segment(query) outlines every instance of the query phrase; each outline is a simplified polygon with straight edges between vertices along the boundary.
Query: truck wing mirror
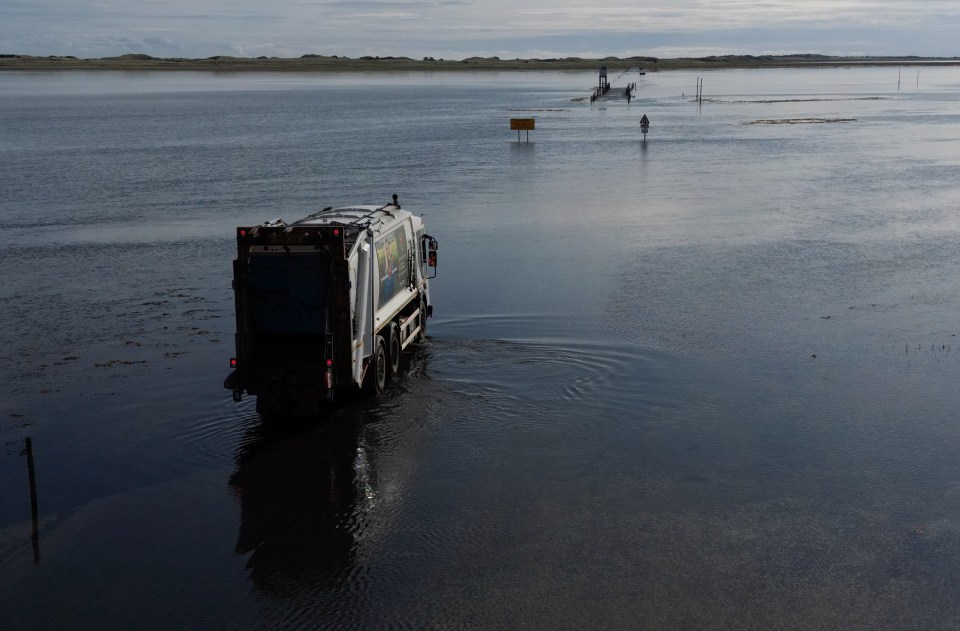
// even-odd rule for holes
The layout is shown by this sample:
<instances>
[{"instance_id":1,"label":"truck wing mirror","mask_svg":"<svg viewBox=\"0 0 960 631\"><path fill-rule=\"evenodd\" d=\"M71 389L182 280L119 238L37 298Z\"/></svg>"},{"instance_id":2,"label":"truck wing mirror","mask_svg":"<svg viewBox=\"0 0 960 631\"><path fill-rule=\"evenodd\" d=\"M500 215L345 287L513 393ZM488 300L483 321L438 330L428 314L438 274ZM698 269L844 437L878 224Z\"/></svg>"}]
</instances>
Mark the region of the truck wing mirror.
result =
<instances>
[{"instance_id":1,"label":"truck wing mirror","mask_svg":"<svg viewBox=\"0 0 960 631\"><path fill-rule=\"evenodd\" d=\"M428 278L436 277L438 241L427 234L424 239L426 247L426 260L427 266L434 269L433 275Z\"/></svg>"}]
</instances>

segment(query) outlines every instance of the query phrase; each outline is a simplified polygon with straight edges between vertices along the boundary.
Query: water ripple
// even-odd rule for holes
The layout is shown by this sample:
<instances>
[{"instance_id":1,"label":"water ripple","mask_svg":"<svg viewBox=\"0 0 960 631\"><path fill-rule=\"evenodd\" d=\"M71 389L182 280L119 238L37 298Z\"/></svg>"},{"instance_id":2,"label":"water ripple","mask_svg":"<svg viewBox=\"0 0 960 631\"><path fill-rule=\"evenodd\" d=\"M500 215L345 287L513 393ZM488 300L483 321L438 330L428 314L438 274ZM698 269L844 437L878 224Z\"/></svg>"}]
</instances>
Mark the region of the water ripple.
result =
<instances>
[{"instance_id":1,"label":"water ripple","mask_svg":"<svg viewBox=\"0 0 960 631\"><path fill-rule=\"evenodd\" d=\"M440 341L443 350L431 365L434 376L454 384L458 393L465 397L489 400L502 408L548 402L566 405L583 405L601 399L606 405L635 394L643 382L651 380L656 358L649 350L629 345L564 338L528 338L511 340Z\"/></svg>"}]
</instances>

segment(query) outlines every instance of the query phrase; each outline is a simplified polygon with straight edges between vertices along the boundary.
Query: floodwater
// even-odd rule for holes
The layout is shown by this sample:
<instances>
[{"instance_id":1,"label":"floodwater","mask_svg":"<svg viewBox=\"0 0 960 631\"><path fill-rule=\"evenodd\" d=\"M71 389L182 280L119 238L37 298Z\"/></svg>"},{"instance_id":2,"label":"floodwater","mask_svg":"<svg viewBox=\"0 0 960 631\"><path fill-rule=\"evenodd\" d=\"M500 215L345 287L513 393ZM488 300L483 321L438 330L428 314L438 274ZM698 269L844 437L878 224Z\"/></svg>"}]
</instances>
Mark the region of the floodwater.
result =
<instances>
[{"instance_id":1,"label":"floodwater","mask_svg":"<svg viewBox=\"0 0 960 631\"><path fill-rule=\"evenodd\" d=\"M833 68L654 73L619 78L639 84L632 101L589 102L593 73L508 73L288 75L85 73L0 75L0 533L0 598L5 628L359 628L960 629L960 290L960 68ZM232 352L233 312L230 279L235 225L302 216L327 205L386 202L394 192L441 243L429 337L386 396L337 408L320 421L262 424L249 397L236 405L222 385ZM533 116L537 128L519 142L508 118ZM637 122L646 113L652 125L644 143ZM704 79L704 103L693 102L698 76Z\"/></svg>"}]
</instances>

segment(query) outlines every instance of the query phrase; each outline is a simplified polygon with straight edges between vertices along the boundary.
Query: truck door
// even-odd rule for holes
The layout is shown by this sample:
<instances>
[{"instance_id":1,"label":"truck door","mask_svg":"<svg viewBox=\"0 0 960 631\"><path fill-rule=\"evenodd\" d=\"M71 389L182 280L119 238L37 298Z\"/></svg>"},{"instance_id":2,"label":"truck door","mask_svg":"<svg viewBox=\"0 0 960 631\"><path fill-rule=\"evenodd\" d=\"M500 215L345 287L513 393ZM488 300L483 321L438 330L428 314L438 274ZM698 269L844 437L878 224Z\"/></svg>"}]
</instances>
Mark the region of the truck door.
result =
<instances>
[{"instance_id":1,"label":"truck door","mask_svg":"<svg viewBox=\"0 0 960 631\"><path fill-rule=\"evenodd\" d=\"M323 360L324 336L328 329L329 295L329 267L322 252L312 251L274 251L250 254L248 261L248 320L250 332L253 336L255 365L272 373L271 368L320 364Z\"/></svg>"}]
</instances>

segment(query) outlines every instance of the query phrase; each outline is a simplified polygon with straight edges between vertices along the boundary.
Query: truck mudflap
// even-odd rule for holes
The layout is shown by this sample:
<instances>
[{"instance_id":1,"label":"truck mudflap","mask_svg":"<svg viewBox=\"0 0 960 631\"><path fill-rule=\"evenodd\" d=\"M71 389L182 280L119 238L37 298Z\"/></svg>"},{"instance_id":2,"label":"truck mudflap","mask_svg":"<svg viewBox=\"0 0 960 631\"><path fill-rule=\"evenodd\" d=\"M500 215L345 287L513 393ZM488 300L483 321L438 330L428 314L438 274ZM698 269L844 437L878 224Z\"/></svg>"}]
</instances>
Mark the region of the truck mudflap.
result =
<instances>
[{"instance_id":1,"label":"truck mudflap","mask_svg":"<svg viewBox=\"0 0 960 631\"><path fill-rule=\"evenodd\" d=\"M232 391L232 397L234 402L241 402L244 388L242 383L242 379L237 370L233 370L227 377L224 382L224 387L227 389Z\"/></svg>"},{"instance_id":2,"label":"truck mudflap","mask_svg":"<svg viewBox=\"0 0 960 631\"><path fill-rule=\"evenodd\" d=\"M241 379L239 375L235 369L227 377L224 382L224 388L231 390L242 390L242 384Z\"/></svg>"}]
</instances>

